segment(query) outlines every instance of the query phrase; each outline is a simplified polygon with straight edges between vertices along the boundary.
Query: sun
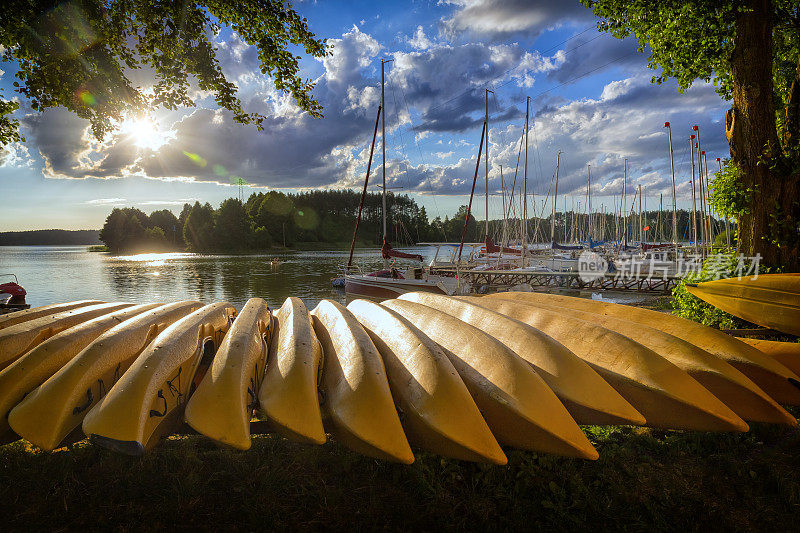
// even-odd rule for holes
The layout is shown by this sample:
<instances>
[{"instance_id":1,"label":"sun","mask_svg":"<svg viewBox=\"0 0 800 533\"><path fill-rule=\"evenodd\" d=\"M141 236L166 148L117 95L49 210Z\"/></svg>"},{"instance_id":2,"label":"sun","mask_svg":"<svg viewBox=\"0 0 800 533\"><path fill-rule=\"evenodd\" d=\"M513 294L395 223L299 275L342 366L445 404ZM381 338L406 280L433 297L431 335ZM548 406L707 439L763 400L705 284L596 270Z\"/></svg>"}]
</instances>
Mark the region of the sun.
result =
<instances>
[{"instance_id":1,"label":"sun","mask_svg":"<svg viewBox=\"0 0 800 533\"><path fill-rule=\"evenodd\" d=\"M174 136L174 132L162 130L156 121L147 116L128 117L120 126L120 133L131 138L136 146L143 149L157 150L166 143Z\"/></svg>"}]
</instances>

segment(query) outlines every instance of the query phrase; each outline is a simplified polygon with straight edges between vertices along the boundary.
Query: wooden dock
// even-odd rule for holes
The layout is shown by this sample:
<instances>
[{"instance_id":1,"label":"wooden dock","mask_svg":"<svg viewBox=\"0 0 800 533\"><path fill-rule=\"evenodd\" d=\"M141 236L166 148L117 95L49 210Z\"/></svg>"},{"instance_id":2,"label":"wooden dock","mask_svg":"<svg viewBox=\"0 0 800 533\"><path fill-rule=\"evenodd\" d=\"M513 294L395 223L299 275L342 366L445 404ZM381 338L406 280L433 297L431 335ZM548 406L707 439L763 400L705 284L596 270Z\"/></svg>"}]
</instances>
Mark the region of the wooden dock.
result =
<instances>
[{"instance_id":1,"label":"wooden dock","mask_svg":"<svg viewBox=\"0 0 800 533\"><path fill-rule=\"evenodd\" d=\"M581 278L578 272L532 272L501 270L461 270L457 272L453 269L448 269L450 275L457 275L468 282L471 286L473 291L488 292L506 289L523 284L527 284L534 288L549 289L593 290L600 291L607 290L645 292L665 294L670 292L677 284L680 278L676 276L670 276L641 273L606 273L601 277L588 281ZM446 274L446 269L437 269L438 273Z\"/></svg>"}]
</instances>

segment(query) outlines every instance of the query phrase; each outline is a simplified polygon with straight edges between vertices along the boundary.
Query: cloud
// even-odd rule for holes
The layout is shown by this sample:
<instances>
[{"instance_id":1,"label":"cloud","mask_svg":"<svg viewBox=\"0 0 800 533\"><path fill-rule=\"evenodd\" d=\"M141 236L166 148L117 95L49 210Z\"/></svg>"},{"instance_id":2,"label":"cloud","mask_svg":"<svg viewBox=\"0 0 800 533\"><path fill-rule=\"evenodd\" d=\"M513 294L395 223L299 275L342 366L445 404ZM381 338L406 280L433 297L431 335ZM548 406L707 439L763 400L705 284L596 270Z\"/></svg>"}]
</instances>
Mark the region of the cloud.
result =
<instances>
[{"instance_id":1,"label":"cloud","mask_svg":"<svg viewBox=\"0 0 800 533\"><path fill-rule=\"evenodd\" d=\"M193 197L191 198L187 198L175 200L149 200L145 201L137 202L138 205L145 206L182 206L185 204L193 204L198 201L202 199Z\"/></svg>"},{"instance_id":2,"label":"cloud","mask_svg":"<svg viewBox=\"0 0 800 533\"><path fill-rule=\"evenodd\" d=\"M33 162L28 148L22 143L16 142L0 147L0 168L5 167L12 168L31 167Z\"/></svg>"},{"instance_id":3,"label":"cloud","mask_svg":"<svg viewBox=\"0 0 800 533\"><path fill-rule=\"evenodd\" d=\"M408 40L409 45L418 50L425 50L431 48L435 44L425 35L422 25L418 26L414 35L410 38Z\"/></svg>"},{"instance_id":4,"label":"cloud","mask_svg":"<svg viewBox=\"0 0 800 533\"><path fill-rule=\"evenodd\" d=\"M611 68L622 68L629 72L640 72L646 69L648 53L638 53L636 40L630 37L623 40L617 39L607 34L592 32L580 34L569 40L564 47L562 62L548 72L548 79L563 83L590 72L593 74Z\"/></svg>"},{"instance_id":5,"label":"cloud","mask_svg":"<svg viewBox=\"0 0 800 533\"><path fill-rule=\"evenodd\" d=\"M97 199L93 199L85 201L84 203L90 205L107 205L120 204L128 201L124 198L99 198Z\"/></svg>"},{"instance_id":6,"label":"cloud","mask_svg":"<svg viewBox=\"0 0 800 533\"><path fill-rule=\"evenodd\" d=\"M173 115L167 142L155 150L139 148L132 137L116 133L101 144L90 137L87 122L60 108L24 119L24 125L43 158L45 176L69 178L142 176L157 179L235 184L240 178L253 186L276 188L357 187L363 178L380 95L379 55L390 56L395 60L387 69L387 132L390 142L386 172L391 185L423 194L466 194L470 190L484 109L484 87L496 87L491 102L490 188L499 192L499 165L503 165L507 176L515 169L524 112L524 91L545 75L554 81L568 80L621 51L630 50L629 45L606 37L574 41L576 52L559 51L549 57L514 42L473 42L458 44L429 39L419 27L403 42L416 41L417 48L410 51L387 51L379 41L354 26L338 39L331 39L333 54L323 59L313 95L324 105L325 119L314 119L299 110L291 98L277 92L268 79L250 74L254 59L236 35L224 44L221 62L228 75L236 77L245 108L267 116L264 131L234 123L230 113L208 103ZM689 169L678 140L693 122L700 124L709 154L727 152L722 117L725 106L709 85L700 83L680 95L673 84L652 85L638 58L637 74L604 83L596 96L570 99L550 94L533 100L529 177L530 191L546 194L555 168L555 151L563 150L559 194L582 191L586 181L586 165L591 164L596 193L613 194L620 191L622 160L628 157L630 182L646 184L650 192L671 190L663 121L673 122L679 183L684 182ZM405 141L439 146L435 151L397 148ZM492 2L461 2L459 9L486 5ZM166 203L154 199L150 205L180 205L183 200ZM406 150L420 157L411 161Z\"/></svg>"},{"instance_id":7,"label":"cloud","mask_svg":"<svg viewBox=\"0 0 800 533\"><path fill-rule=\"evenodd\" d=\"M495 40L519 36L534 38L546 30L566 22L591 22L594 18L591 11L583 6L576 0L551 1L513 0L451 0L442 2L456 6L452 16L444 21L445 31L451 34L466 33Z\"/></svg>"},{"instance_id":8,"label":"cloud","mask_svg":"<svg viewBox=\"0 0 800 533\"><path fill-rule=\"evenodd\" d=\"M551 189L556 165L556 151L562 150L559 173L559 202L564 194L584 195L587 181L587 165L591 165L593 194L608 196L622 193L624 159L628 160L628 201L639 183L651 198L661 193L671 199L671 176L666 134L663 125L666 120L672 121L678 194L681 199L689 198L690 190L687 181L691 175L687 138L693 124L699 124L709 158L714 154L727 154L723 116L726 105L709 84L696 84L683 94L677 92L675 84L652 85L646 75L608 83L599 98L567 101L557 105L549 104L535 110L529 135L529 192L542 196ZM422 194L469 195L475 168L477 145L472 148L474 154L461 158L454 164L414 164L406 159L387 161L387 177L389 184ZM506 180L512 180L520 147L521 126L512 123L490 130L490 193L500 194L500 165L504 166ZM476 194L483 194L483 181L479 180ZM480 176L484 173L481 161Z\"/></svg>"},{"instance_id":9,"label":"cloud","mask_svg":"<svg viewBox=\"0 0 800 533\"><path fill-rule=\"evenodd\" d=\"M526 51L518 44L485 45L479 42L456 46L439 45L425 51L395 52L393 68L389 76L390 86L398 87L407 99L408 103L421 113L421 123L416 125L415 131L461 132L474 127L483 119L477 116L484 107L484 87L515 81L518 87L530 86L535 74L547 72L557 67L561 60L561 56L543 57L537 52ZM500 118L509 119L518 116L514 109L504 108L499 111Z\"/></svg>"}]
</instances>

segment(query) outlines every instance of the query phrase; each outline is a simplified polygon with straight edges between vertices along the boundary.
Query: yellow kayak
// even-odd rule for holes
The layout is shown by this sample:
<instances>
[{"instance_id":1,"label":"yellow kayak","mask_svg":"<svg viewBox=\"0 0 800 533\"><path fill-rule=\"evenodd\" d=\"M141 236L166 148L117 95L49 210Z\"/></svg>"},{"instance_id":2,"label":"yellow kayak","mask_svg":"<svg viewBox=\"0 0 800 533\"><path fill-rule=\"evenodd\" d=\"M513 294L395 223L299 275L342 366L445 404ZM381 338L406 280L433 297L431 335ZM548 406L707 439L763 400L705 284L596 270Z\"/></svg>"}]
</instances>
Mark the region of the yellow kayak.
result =
<instances>
[{"instance_id":1,"label":"yellow kayak","mask_svg":"<svg viewBox=\"0 0 800 533\"><path fill-rule=\"evenodd\" d=\"M83 322L134 305L129 303L102 303L73 309L19 323L0 330L0 371L28 351L32 349L54 335Z\"/></svg>"},{"instance_id":2,"label":"yellow kayak","mask_svg":"<svg viewBox=\"0 0 800 533\"><path fill-rule=\"evenodd\" d=\"M329 300L322 300L312 312L314 330L323 347L324 358L321 385L324 400L322 406L332 433L337 440L358 453L376 458L410 464L415 460L400 423L389 387L383 363L375 346L366 332L354 316L342 305Z\"/></svg>"},{"instance_id":3,"label":"yellow kayak","mask_svg":"<svg viewBox=\"0 0 800 533\"><path fill-rule=\"evenodd\" d=\"M517 448L597 460L598 454L555 394L529 364L501 342L480 330L450 315L421 304L404 300L388 300L380 304L397 312L439 344L458 372L498 441Z\"/></svg>"},{"instance_id":4,"label":"yellow kayak","mask_svg":"<svg viewBox=\"0 0 800 533\"><path fill-rule=\"evenodd\" d=\"M272 316L266 302L260 298L250 298L225 336L214 358L212 365L187 403L185 413L185 421L198 432L219 442L244 450L251 447L250 423L254 409L258 402L258 392L263 378L268 346L272 332Z\"/></svg>"},{"instance_id":5,"label":"yellow kayak","mask_svg":"<svg viewBox=\"0 0 800 533\"><path fill-rule=\"evenodd\" d=\"M790 334L800 335L800 274L762 274L761 275L738 278L731 278L686 285L687 290L693 295L726 312L753 323Z\"/></svg>"},{"instance_id":6,"label":"yellow kayak","mask_svg":"<svg viewBox=\"0 0 800 533\"><path fill-rule=\"evenodd\" d=\"M67 329L53 336L26 353L0 372L0 443L17 439L7 423L7 414L27 394L46 380L67 363L89 344L106 331L130 318L158 306L160 304L145 304L130 307L90 320Z\"/></svg>"},{"instance_id":7,"label":"yellow kayak","mask_svg":"<svg viewBox=\"0 0 800 533\"><path fill-rule=\"evenodd\" d=\"M715 356L720 358L744 374L766 393L780 404L800 405L800 389L791 383L800 383L800 377L781 364L749 345L723 332L674 315L632 306L559 295L536 293L513 293L514 297L531 303L542 302L554 303L561 306L619 318L651 327L675 336L703 349ZM484 298L508 298L503 295L512 293L498 293Z\"/></svg>"},{"instance_id":8,"label":"yellow kayak","mask_svg":"<svg viewBox=\"0 0 800 533\"><path fill-rule=\"evenodd\" d=\"M104 303L105 302L94 300L84 300L80 301L52 304L13 312L8 314L0 315L0 330L24 322L66 311L80 307Z\"/></svg>"},{"instance_id":9,"label":"yellow kayak","mask_svg":"<svg viewBox=\"0 0 800 533\"><path fill-rule=\"evenodd\" d=\"M780 363L796 374L800 375L800 342L787 342L742 338L741 340L757 349Z\"/></svg>"},{"instance_id":10,"label":"yellow kayak","mask_svg":"<svg viewBox=\"0 0 800 533\"><path fill-rule=\"evenodd\" d=\"M404 414L403 427L411 443L437 454L463 460L507 464L507 459L483 418L456 370L441 348L421 331L395 312L372 302L357 299L347 307L361 323L378 349L384 362L391 391L399 409Z\"/></svg>"},{"instance_id":11,"label":"yellow kayak","mask_svg":"<svg viewBox=\"0 0 800 533\"><path fill-rule=\"evenodd\" d=\"M526 293L531 296L519 296L532 302L538 301L545 297L561 306L624 319L651 327L682 339L725 361L750 379L779 404L800 405L800 389L791 383L800 383L800 377L784 366L746 343L719 330L673 315L632 306L552 294Z\"/></svg>"},{"instance_id":12,"label":"yellow kayak","mask_svg":"<svg viewBox=\"0 0 800 533\"><path fill-rule=\"evenodd\" d=\"M290 439L313 444L322 444L327 440L323 426L318 395L318 388L323 358L322 347L313 330L310 313L300 298L289 297L275 314L274 323L275 330L272 336L264 379L259 391L259 405L277 432Z\"/></svg>"},{"instance_id":13,"label":"yellow kayak","mask_svg":"<svg viewBox=\"0 0 800 533\"><path fill-rule=\"evenodd\" d=\"M533 366L534 370L556 394L578 424L645 424L645 418L637 411L612 387L584 361L551 337L524 323L490 310L474 303L457 300L447 296L424 292L402 294L399 299L420 303L451 315L479 329L497 339Z\"/></svg>"},{"instance_id":14,"label":"yellow kayak","mask_svg":"<svg viewBox=\"0 0 800 533\"><path fill-rule=\"evenodd\" d=\"M592 313L537 301L536 306L567 314L574 318L584 320L616 332L647 347L685 371L724 403L744 420L791 425L797 425L796 419L782 408L768 395L742 373L724 361L702 349L679 338L650 327L614 317ZM515 300L514 296L509 296L509 301Z\"/></svg>"},{"instance_id":15,"label":"yellow kayak","mask_svg":"<svg viewBox=\"0 0 800 533\"><path fill-rule=\"evenodd\" d=\"M83 419L83 430L92 442L122 453L140 455L154 446L177 429L182 422L186 402L212 362L214 354L236 313L235 309L226 302L218 302L204 307L184 317L165 329L143 352L120 379Z\"/></svg>"},{"instance_id":16,"label":"yellow kayak","mask_svg":"<svg viewBox=\"0 0 800 533\"><path fill-rule=\"evenodd\" d=\"M11 410L8 421L15 432L41 449L52 450L60 446L71 432L79 432L82 421L88 411L107 393L154 338L171 324L203 306L198 302L187 301L165 304L128 319L106 331L37 387L36 380L21 379L15 386L17 395L26 395L21 402Z\"/></svg>"},{"instance_id":17,"label":"yellow kayak","mask_svg":"<svg viewBox=\"0 0 800 533\"><path fill-rule=\"evenodd\" d=\"M685 372L648 348L618 333L563 313L526 303L524 299L507 300L499 298L480 298L480 305L527 323L541 330L563 344L588 363L635 408L644 415L649 426L673 429L689 429L705 431L748 431L748 425L729 408Z\"/></svg>"}]
</instances>

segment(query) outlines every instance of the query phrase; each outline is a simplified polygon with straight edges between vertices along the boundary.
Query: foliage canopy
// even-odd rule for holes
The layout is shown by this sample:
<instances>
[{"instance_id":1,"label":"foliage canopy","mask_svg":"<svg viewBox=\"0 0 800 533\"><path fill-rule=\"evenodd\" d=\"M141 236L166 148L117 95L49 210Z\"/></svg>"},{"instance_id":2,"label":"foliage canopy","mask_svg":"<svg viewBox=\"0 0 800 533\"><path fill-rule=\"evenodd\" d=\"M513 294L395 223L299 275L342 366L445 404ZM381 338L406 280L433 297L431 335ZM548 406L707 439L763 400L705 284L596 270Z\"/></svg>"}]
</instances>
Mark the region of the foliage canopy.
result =
<instances>
[{"instance_id":1,"label":"foliage canopy","mask_svg":"<svg viewBox=\"0 0 800 533\"><path fill-rule=\"evenodd\" d=\"M255 0L247 2L230 2L222 0L155 2L148 0L73 0L66 2L51 0L4 0L0 15L0 58L19 67L13 87L35 112L61 105L90 121L94 135L101 140L119 119L162 105L166 109L195 105L192 93L197 89L212 94L218 105L232 112L235 121L262 127L264 116L244 110L237 94L237 86L225 77L217 57L214 39L225 28L235 31L245 43L256 47L262 73L271 77L278 91L290 94L301 108L313 116L320 118L322 107L312 96L313 82L301 77L299 59L292 51L301 48L314 58L328 54L327 42L315 38L303 17L281 0ZM18 121L10 116L19 105L0 93L0 146L19 140ZM146 69L155 81L153 88L139 87L133 80L135 71Z\"/></svg>"}]
</instances>

